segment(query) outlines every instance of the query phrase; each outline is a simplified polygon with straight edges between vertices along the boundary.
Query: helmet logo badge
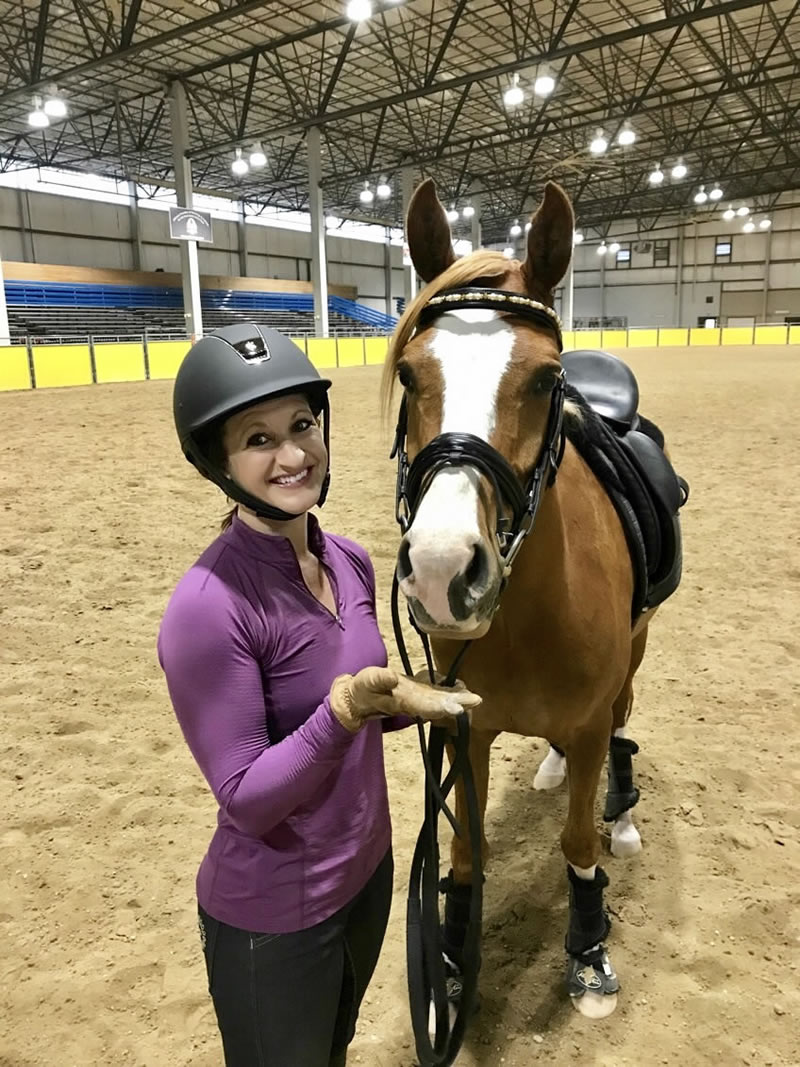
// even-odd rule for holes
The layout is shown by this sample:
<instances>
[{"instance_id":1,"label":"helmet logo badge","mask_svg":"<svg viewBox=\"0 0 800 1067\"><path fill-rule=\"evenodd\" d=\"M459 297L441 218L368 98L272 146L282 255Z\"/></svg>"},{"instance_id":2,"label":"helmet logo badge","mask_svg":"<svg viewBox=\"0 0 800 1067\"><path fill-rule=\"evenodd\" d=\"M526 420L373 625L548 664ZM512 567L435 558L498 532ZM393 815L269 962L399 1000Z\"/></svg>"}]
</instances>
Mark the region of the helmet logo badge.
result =
<instances>
[{"instance_id":1,"label":"helmet logo badge","mask_svg":"<svg viewBox=\"0 0 800 1067\"><path fill-rule=\"evenodd\" d=\"M233 346L243 361L249 364L260 364L270 359L271 357L269 349L265 341L260 337L254 337L238 343Z\"/></svg>"}]
</instances>

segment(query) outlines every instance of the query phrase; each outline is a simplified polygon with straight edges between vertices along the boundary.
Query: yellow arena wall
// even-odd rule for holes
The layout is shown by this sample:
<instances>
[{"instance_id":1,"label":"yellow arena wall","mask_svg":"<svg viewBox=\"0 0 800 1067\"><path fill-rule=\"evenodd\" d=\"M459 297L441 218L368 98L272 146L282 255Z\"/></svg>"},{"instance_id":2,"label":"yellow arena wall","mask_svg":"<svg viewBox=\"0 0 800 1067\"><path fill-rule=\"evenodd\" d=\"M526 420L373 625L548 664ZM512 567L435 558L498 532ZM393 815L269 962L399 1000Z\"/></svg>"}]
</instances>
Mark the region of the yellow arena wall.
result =
<instances>
[{"instance_id":1,"label":"yellow arena wall","mask_svg":"<svg viewBox=\"0 0 800 1067\"><path fill-rule=\"evenodd\" d=\"M20 345L0 346L0 391L174 378L190 344L188 340L30 346ZM800 325L759 325L752 327L724 327L715 329L662 327L649 329L564 331L564 349L602 348L614 351L629 348L722 347L734 345L800 345ZM388 336L294 339L320 371L333 368L383 364L390 340Z\"/></svg>"}]
</instances>

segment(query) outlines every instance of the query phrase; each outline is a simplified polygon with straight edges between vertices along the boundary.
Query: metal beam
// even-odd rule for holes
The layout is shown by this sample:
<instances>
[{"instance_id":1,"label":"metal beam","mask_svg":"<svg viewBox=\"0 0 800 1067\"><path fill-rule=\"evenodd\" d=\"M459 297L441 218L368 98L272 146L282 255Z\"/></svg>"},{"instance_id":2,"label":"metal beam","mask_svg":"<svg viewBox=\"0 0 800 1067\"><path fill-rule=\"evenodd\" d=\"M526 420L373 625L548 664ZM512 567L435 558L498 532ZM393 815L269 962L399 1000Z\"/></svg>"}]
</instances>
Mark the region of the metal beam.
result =
<instances>
[{"instance_id":1,"label":"metal beam","mask_svg":"<svg viewBox=\"0 0 800 1067\"><path fill-rule=\"evenodd\" d=\"M40 79L49 10L49 0L41 0L39 7L39 13L36 31L34 54L31 70L31 80L35 82Z\"/></svg>"},{"instance_id":2,"label":"metal beam","mask_svg":"<svg viewBox=\"0 0 800 1067\"><path fill-rule=\"evenodd\" d=\"M122 49L126 49L130 46L137 22L141 6L142 0L131 0L127 16L124 23L120 39L120 44Z\"/></svg>"},{"instance_id":3,"label":"metal beam","mask_svg":"<svg viewBox=\"0 0 800 1067\"><path fill-rule=\"evenodd\" d=\"M429 86L433 83L440 66L465 7L467 0L459 0L443 38L436 56L425 78L424 85Z\"/></svg>"},{"instance_id":4,"label":"metal beam","mask_svg":"<svg viewBox=\"0 0 800 1067\"><path fill-rule=\"evenodd\" d=\"M303 117L288 123L263 129L252 135L258 137L295 132L315 126L338 122L373 111L462 87L473 82L500 78L539 62L556 62L571 56L599 50L603 48L715 17L731 12L761 5L754 0L725 0L725 2L697 11L685 12L653 22L634 26L600 37L589 37L541 54L533 55L423 87L368 100L336 112ZM186 77L224 65L231 62L230 58L187 71ZM233 146L230 140L205 146L205 150L212 152L224 151ZM273 50L271 45L247 51L248 56L257 51Z\"/></svg>"}]
</instances>

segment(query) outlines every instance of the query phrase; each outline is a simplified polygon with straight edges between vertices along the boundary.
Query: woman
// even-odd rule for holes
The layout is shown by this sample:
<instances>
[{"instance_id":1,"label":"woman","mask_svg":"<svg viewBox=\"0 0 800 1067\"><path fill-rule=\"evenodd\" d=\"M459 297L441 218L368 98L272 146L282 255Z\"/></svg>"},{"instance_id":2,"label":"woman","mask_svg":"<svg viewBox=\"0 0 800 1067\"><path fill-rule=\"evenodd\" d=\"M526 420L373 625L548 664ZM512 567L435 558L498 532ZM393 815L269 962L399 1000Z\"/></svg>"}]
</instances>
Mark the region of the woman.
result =
<instances>
[{"instance_id":1,"label":"woman","mask_svg":"<svg viewBox=\"0 0 800 1067\"><path fill-rule=\"evenodd\" d=\"M328 386L299 348L278 332L248 323L219 329L193 346L179 369L174 390L174 419L184 455L237 504L220 534L177 585L162 621L157 650L181 730L219 805L218 826L196 877L200 926L208 977L228 1067L339 1067L345 1063L360 1004L377 961L389 913L392 884L391 832L382 749L382 730L408 724L408 716L444 720L481 703L472 693L426 686L391 672L376 620L374 571L366 551L348 539L323 532L309 509L324 502L328 486Z\"/></svg>"}]
</instances>

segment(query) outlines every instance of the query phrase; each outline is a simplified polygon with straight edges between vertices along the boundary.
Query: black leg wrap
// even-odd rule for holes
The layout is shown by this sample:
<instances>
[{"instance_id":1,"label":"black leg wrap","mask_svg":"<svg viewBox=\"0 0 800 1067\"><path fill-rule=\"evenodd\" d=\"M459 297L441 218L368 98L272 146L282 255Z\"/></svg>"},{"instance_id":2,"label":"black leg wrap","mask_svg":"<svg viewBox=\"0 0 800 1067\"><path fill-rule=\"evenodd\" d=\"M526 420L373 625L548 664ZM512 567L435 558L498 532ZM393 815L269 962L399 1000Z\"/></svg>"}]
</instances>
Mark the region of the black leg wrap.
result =
<instances>
[{"instance_id":1,"label":"black leg wrap","mask_svg":"<svg viewBox=\"0 0 800 1067\"><path fill-rule=\"evenodd\" d=\"M568 866L569 890L569 927L565 944L568 955L567 984L569 995L573 998L579 998L588 992L603 995L617 994L619 983L611 965L603 943L609 932L611 924L603 905L603 890L610 882L603 869L598 866L592 882L581 878Z\"/></svg>"},{"instance_id":2,"label":"black leg wrap","mask_svg":"<svg viewBox=\"0 0 800 1067\"><path fill-rule=\"evenodd\" d=\"M605 822L612 822L626 811L635 806L639 798L639 790L634 787L633 780L632 758L639 750L637 744L632 740L620 737L612 737L609 744L608 765L608 784L605 808L603 817Z\"/></svg>"},{"instance_id":3,"label":"black leg wrap","mask_svg":"<svg viewBox=\"0 0 800 1067\"><path fill-rule=\"evenodd\" d=\"M606 938L610 929L610 921L603 907L603 890L609 885L609 879L604 870L598 866L593 880L589 881L578 876L570 865L568 867L569 889L569 928L566 940L566 950L571 955L580 956L596 946Z\"/></svg>"},{"instance_id":4,"label":"black leg wrap","mask_svg":"<svg viewBox=\"0 0 800 1067\"><path fill-rule=\"evenodd\" d=\"M472 885L460 885L455 883L451 869L446 877L440 881L440 891L445 894L445 917L443 930L444 950L446 954L459 968L463 968L463 947L468 923L472 890Z\"/></svg>"}]
</instances>

